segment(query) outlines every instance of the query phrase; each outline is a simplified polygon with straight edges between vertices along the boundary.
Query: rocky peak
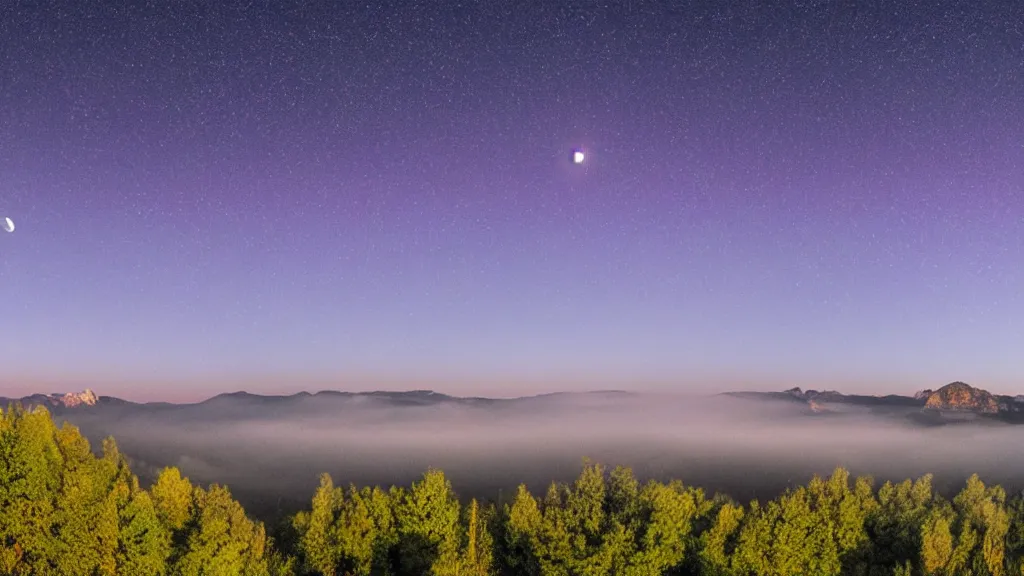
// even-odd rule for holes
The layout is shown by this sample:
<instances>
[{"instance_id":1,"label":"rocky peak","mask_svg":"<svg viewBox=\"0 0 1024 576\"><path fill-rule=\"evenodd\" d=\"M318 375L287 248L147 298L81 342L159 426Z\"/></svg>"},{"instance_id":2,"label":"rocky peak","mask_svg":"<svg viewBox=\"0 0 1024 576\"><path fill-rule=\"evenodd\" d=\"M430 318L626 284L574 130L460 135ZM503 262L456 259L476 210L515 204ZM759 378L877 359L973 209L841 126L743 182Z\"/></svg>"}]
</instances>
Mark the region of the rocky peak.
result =
<instances>
[{"instance_id":1,"label":"rocky peak","mask_svg":"<svg viewBox=\"0 0 1024 576\"><path fill-rule=\"evenodd\" d=\"M927 400L928 396L929 398L934 391L930 389L927 389L916 392L913 397L917 400Z\"/></svg>"},{"instance_id":2,"label":"rocky peak","mask_svg":"<svg viewBox=\"0 0 1024 576\"><path fill-rule=\"evenodd\" d=\"M972 387L962 382L954 382L944 386L928 395L925 405L925 409L945 411L957 411L987 413L999 413L999 405L995 398L987 391Z\"/></svg>"},{"instance_id":3,"label":"rocky peak","mask_svg":"<svg viewBox=\"0 0 1024 576\"><path fill-rule=\"evenodd\" d=\"M90 389L86 389L82 392L78 393L52 394L48 399L55 405L59 405L67 408L71 408L81 406L92 406L96 405L98 398L94 392Z\"/></svg>"}]
</instances>

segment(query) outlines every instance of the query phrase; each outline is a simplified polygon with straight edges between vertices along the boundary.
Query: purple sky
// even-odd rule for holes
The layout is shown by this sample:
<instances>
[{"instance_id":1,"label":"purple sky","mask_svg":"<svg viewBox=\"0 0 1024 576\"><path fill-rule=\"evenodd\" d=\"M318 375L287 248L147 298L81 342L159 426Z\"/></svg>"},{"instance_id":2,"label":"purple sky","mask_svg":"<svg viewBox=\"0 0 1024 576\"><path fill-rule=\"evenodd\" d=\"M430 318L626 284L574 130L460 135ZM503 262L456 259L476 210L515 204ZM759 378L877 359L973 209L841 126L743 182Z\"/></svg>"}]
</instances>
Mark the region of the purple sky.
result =
<instances>
[{"instance_id":1,"label":"purple sky","mask_svg":"<svg viewBox=\"0 0 1024 576\"><path fill-rule=\"evenodd\" d=\"M598 3L578 1L388 2L371 10L356 2L7 3L0 10L0 214L17 222L14 234L0 234L0 395L90 387L131 399L196 398L243 388L255 391L429 387L446 392L503 395L572 388L758 389L803 386L902 393L959 379L995 391L1024 392L1024 8L1020 2L801 2L802 9L752 1ZM589 152L582 168L568 162L574 145Z\"/></svg>"}]
</instances>

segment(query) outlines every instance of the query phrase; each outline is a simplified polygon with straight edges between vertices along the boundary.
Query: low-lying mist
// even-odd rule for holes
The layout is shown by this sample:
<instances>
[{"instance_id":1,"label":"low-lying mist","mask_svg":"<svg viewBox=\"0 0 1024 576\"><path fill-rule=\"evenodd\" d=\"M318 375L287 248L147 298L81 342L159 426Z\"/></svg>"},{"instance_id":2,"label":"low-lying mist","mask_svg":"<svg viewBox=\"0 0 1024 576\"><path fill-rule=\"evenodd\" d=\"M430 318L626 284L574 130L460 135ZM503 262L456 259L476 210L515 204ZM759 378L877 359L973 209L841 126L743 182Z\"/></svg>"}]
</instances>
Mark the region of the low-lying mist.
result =
<instances>
[{"instance_id":1,"label":"low-lying mist","mask_svg":"<svg viewBox=\"0 0 1024 576\"><path fill-rule=\"evenodd\" d=\"M408 485L431 466L443 469L460 495L495 498L525 481L534 492L542 492L551 481L571 481L578 473L584 456L608 465L630 465L640 478L677 479L742 499L772 497L789 485L804 484L813 473L827 474L840 464L856 475L869 473L879 482L935 473L937 489L952 494L972 472L1013 492L1024 486L1024 427L987 423L971 423L934 427L919 426L906 417L913 407L881 414L864 411L810 415L805 404L724 397L693 397L609 394L544 396L517 400L462 403L448 400L422 405L399 405L389 397L321 395L279 399L220 397L206 403L155 410L138 407L69 412L66 417L95 443L112 434L145 483L163 466L174 465L196 482L227 484L242 502L258 515L308 504L321 472L329 472L338 484Z\"/></svg>"}]
</instances>

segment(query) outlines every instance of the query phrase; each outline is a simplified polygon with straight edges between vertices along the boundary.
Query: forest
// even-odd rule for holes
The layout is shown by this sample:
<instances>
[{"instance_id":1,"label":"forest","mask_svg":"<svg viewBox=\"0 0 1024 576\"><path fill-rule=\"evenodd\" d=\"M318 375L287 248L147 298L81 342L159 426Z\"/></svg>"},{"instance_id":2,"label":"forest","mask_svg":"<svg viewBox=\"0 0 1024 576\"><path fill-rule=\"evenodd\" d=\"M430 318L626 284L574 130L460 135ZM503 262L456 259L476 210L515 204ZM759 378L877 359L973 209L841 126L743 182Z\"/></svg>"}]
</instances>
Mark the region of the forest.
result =
<instances>
[{"instance_id":1,"label":"forest","mask_svg":"<svg viewBox=\"0 0 1024 576\"><path fill-rule=\"evenodd\" d=\"M796 576L800 575L993 576L1024 575L1024 501L973 476L951 500L934 491L930 476L875 487L871 477L852 478L843 467L765 502L743 503L678 482L639 481L628 468L607 468L585 459L578 479L533 493L522 485L510 502L460 501L442 471L431 469L409 487L341 486L324 473L307 509L270 528L249 516L224 485L196 486L173 467L164 468L152 485L144 488L111 437L96 452L77 428L65 423L59 428L46 408L12 406L0 413L0 574L82 576L104 575L271 576L285 575L590 576Z\"/></svg>"}]
</instances>

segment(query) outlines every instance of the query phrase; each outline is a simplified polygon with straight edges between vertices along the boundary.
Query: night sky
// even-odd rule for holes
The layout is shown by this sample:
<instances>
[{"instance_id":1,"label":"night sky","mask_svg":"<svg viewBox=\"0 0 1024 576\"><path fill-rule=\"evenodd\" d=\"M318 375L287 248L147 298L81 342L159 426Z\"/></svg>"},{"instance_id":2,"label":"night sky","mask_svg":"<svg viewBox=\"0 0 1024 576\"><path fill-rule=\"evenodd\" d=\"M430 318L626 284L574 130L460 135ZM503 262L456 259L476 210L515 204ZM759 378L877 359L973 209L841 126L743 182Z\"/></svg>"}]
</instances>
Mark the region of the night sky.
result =
<instances>
[{"instance_id":1,"label":"night sky","mask_svg":"<svg viewBox=\"0 0 1024 576\"><path fill-rule=\"evenodd\" d=\"M0 237L0 393L93 389L131 399L196 399L224 391L288 392L304 389L428 388L459 394L507 395L580 388L775 389L792 386L903 393L960 379L992 391L1024 393L1024 5L1020 2L668 1L250 2L5 2L0 9L0 216L12 217L18 230ZM583 166L569 162L574 146L587 151Z\"/></svg>"}]
</instances>

